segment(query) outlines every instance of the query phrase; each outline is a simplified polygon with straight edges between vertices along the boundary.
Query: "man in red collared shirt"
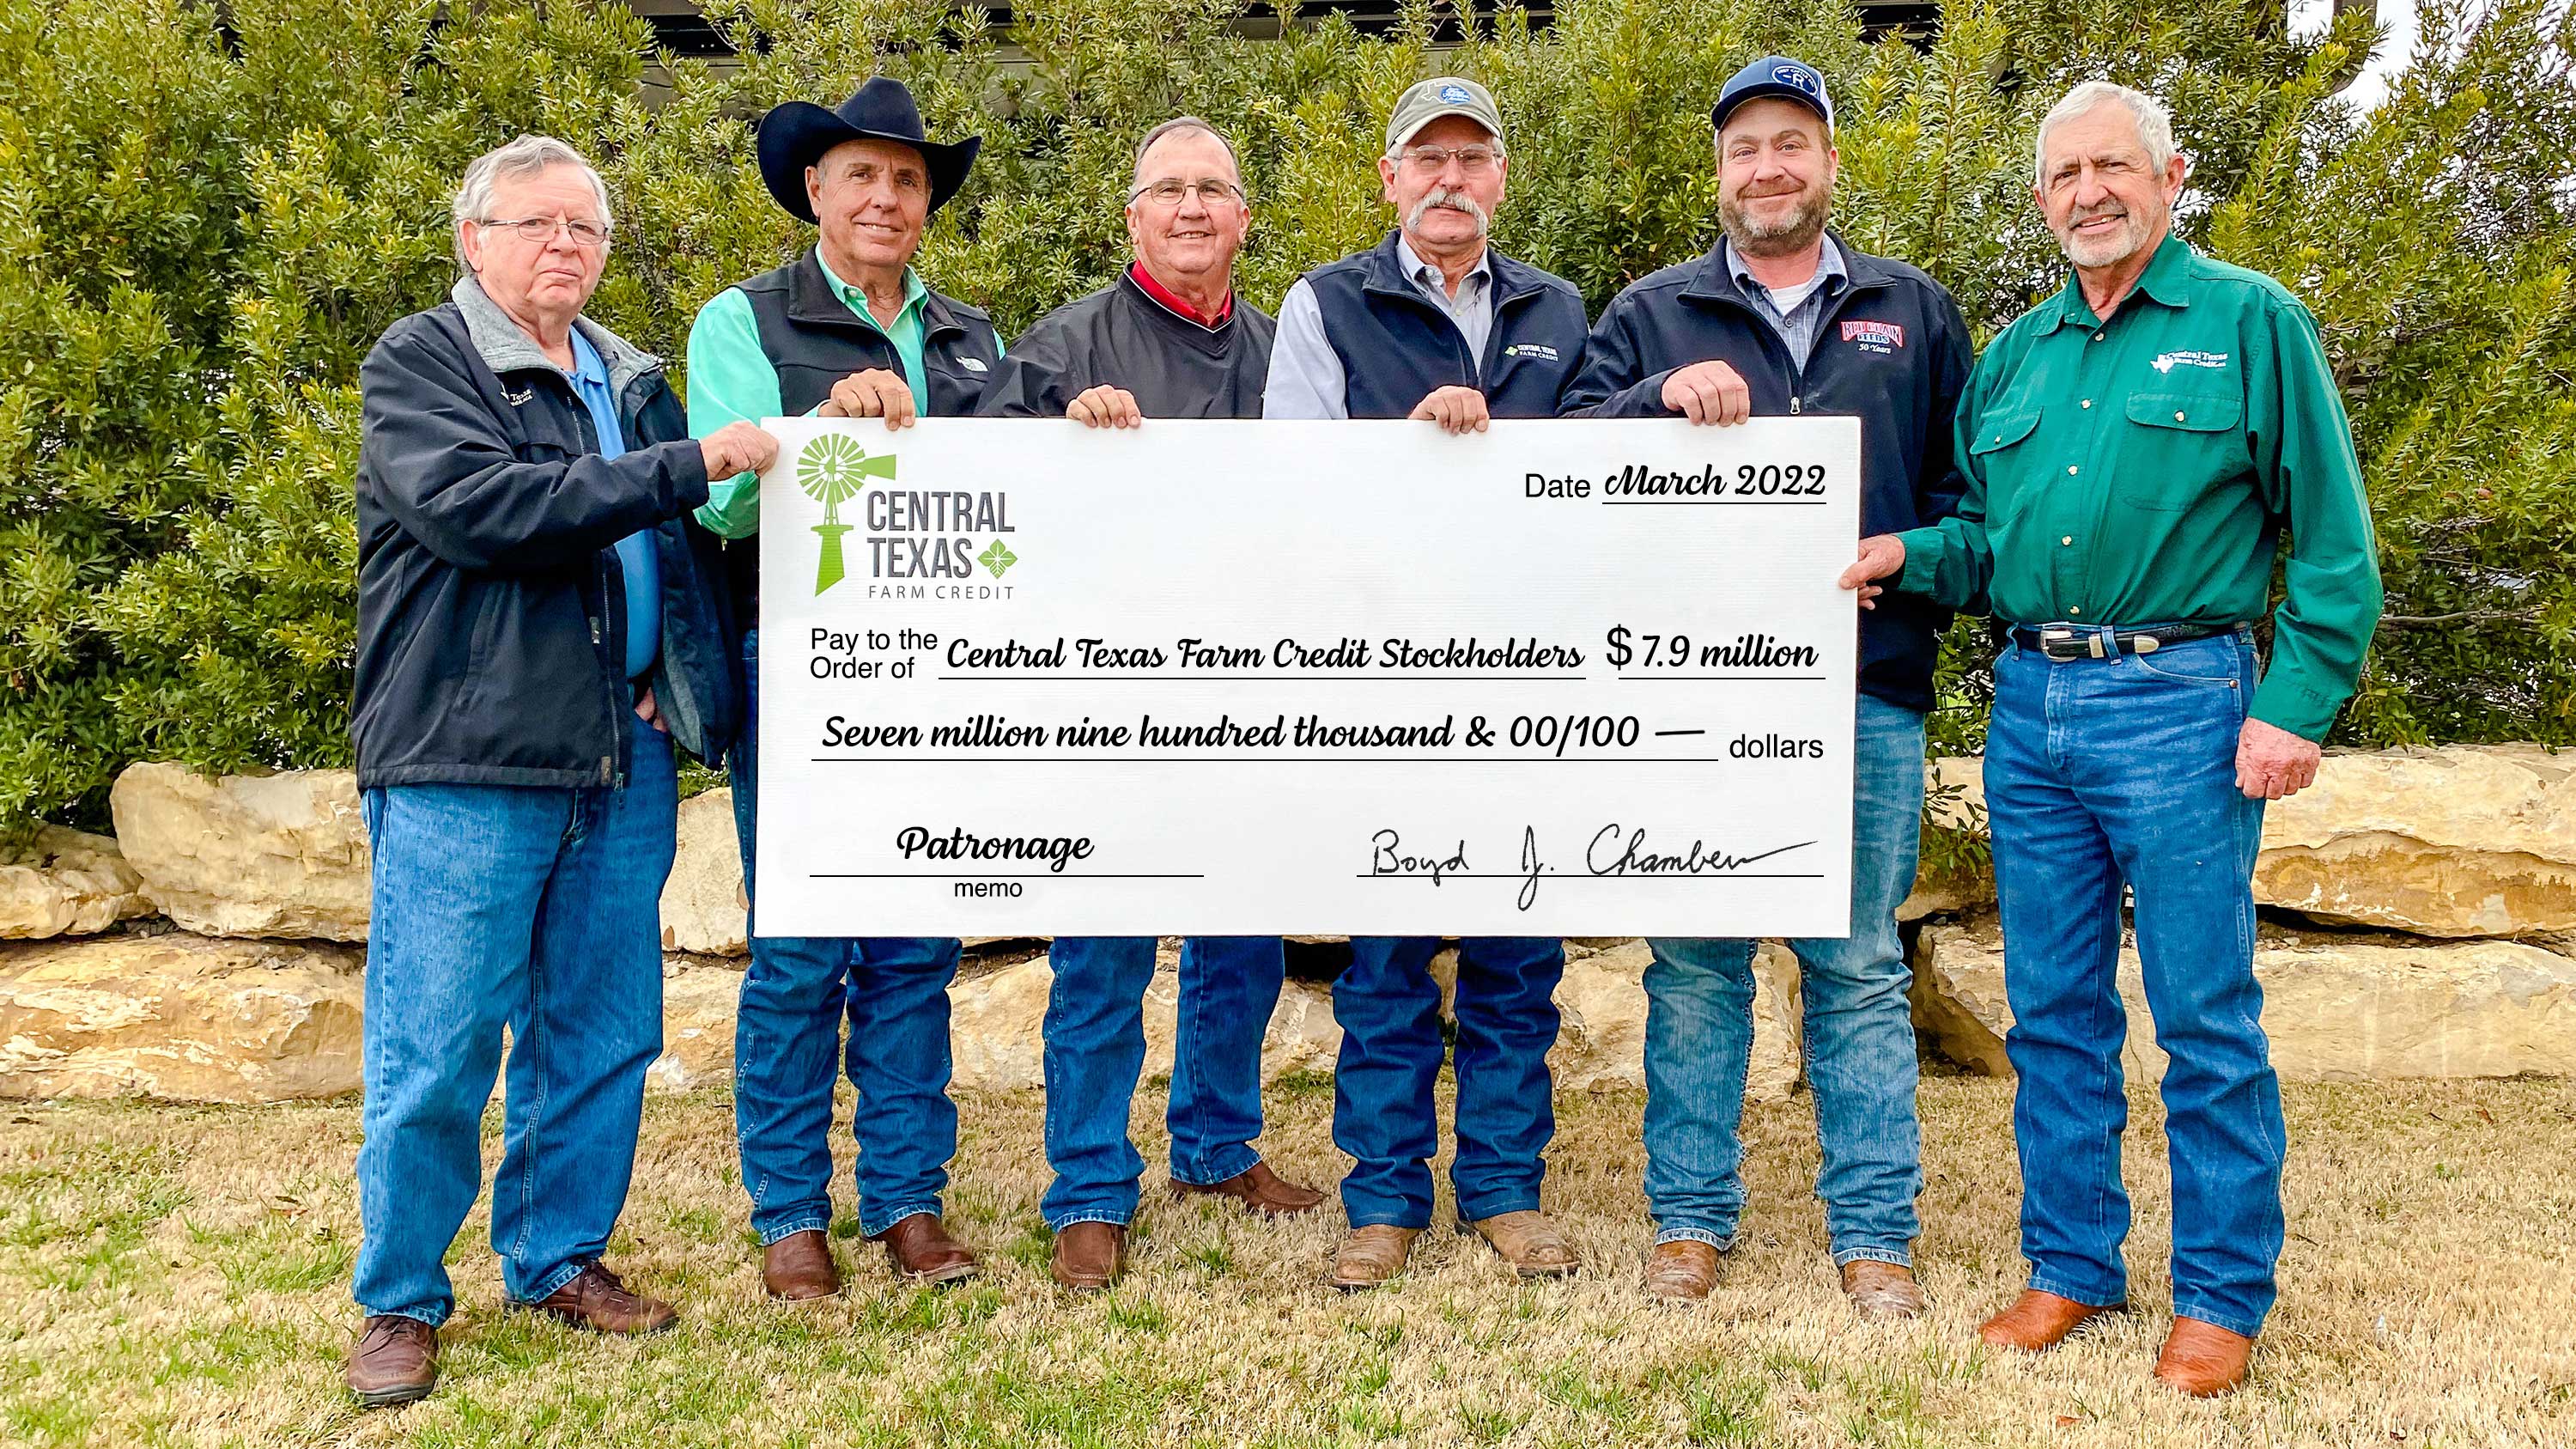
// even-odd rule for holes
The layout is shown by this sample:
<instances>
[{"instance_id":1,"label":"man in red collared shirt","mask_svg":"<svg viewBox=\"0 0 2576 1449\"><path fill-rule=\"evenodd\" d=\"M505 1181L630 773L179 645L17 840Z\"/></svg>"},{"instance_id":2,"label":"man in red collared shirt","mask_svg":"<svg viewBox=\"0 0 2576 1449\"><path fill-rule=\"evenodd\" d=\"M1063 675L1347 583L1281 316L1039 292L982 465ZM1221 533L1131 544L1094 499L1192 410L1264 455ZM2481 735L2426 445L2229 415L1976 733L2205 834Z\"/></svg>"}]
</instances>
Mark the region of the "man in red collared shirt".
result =
<instances>
[{"instance_id":1,"label":"man in red collared shirt","mask_svg":"<svg viewBox=\"0 0 2576 1449\"><path fill-rule=\"evenodd\" d=\"M1206 121L1184 116L1152 129L1139 146L1125 214L1135 257L1113 285L1053 311L1012 344L976 410L984 416L1072 419L1089 427L1136 427L1146 418L1259 418L1274 334L1273 318L1233 296L1231 264L1249 228L1247 204L1232 148ZM1155 938L1058 937L1049 952L1054 978L1045 1024L1046 1148L1055 1176L1040 1207L1056 1238L1051 1274L1076 1291L1105 1288L1123 1267L1125 1230L1138 1202L1144 1162L1127 1135L1131 1098L1144 1060L1142 997L1155 968ZM1302 1213L1321 1205L1323 1194L1277 1177L1249 1144L1262 1130L1260 1050L1284 980L1283 946L1277 937L1190 938L1181 952L1177 1031L1169 1115L1173 1191L1222 1195L1264 1215Z\"/></svg>"}]
</instances>

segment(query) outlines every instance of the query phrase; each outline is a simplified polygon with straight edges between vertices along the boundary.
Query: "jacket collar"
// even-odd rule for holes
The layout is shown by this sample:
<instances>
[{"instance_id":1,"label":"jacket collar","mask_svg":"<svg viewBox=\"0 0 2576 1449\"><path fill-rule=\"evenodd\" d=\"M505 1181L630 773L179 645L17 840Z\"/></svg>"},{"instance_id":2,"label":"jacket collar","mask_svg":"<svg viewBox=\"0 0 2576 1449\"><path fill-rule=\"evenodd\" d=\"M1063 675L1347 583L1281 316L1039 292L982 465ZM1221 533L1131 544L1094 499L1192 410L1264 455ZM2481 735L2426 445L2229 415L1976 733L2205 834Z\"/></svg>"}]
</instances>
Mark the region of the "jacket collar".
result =
<instances>
[{"instance_id":1,"label":"jacket collar","mask_svg":"<svg viewBox=\"0 0 2576 1449\"><path fill-rule=\"evenodd\" d=\"M1491 302L1498 314L1507 305L1545 289L1545 274L1505 256L1489 243L1479 265L1489 269ZM1426 306L1431 305L1409 279L1399 248L1400 230L1392 230L1371 253L1364 289L1373 293L1406 298Z\"/></svg>"},{"instance_id":2,"label":"jacket collar","mask_svg":"<svg viewBox=\"0 0 2576 1449\"><path fill-rule=\"evenodd\" d=\"M464 321L471 341L488 368L496 375L539 368L569 377L486 293L476 278L470 274L460 278L449 294ZM607 370L612 394L621 397L634 379L663 370L663 359L633 346L585 316L576 317L573 325L600 355Z\"/></svg>"},{"instance_id":3,"label":"jacket collar","mask_svg":"<svg viewBox=\"0 0 2576 1449\"><path fill-rule=\"evenodd\" d=\"M872 318L861 318L837 291L820 260L818 246L807 248L789 270L787 309L790 320L799 324L862 329L882 335ZM907 301L918 291L924 341L944 331L965 331L964 325L950 310L945 297L921 283L910 267L906 269Z\"/></svg>"},{"instance_id":4,"label":"jacket collar","mask_svg":"<svg viewBox=\"0 0 2576 1449\"><path fill-rule=\"evenodd\" d=\"M1723 236L1709 249L1680 295L1687 301L1725 301L1749 307L1752 301L1737 282L1727 258L1727 243ZM1895 275L1877 258L1860 251L1829 229L1827 234L1842 262L1849 290L1857 291L1889 286L1895 281Z\"/></svg>"}]
</instances>

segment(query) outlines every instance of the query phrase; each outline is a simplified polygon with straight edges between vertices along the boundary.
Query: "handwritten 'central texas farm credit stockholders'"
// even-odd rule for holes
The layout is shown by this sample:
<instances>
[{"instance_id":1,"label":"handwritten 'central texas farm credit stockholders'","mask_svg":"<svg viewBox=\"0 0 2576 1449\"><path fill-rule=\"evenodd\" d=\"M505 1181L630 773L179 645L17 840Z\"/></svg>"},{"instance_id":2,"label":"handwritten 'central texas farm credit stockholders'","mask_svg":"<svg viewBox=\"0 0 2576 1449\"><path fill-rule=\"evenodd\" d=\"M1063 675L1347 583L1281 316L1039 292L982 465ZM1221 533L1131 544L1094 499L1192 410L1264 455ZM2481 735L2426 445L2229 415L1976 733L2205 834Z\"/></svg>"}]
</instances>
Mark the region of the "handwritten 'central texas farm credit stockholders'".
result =
<instances>
[{"instance_id":1,"label":"handwritten 'central texas farm credit stockholders'","mask_svg":"<svg viewBox=\"0 0 2576 1449\"><path fill-rule=\"evenodd\" d=\"M794 936L1277 933L1838 936L1847 933L1856 605L1834 582L1858 535L1858 427L1851 419L1766 419L1719 431L1675 421L1495 421L1488 433L1455 438L1421 422L1152 421L1130 432L1011 420L929 419L892 434L878 420L769 419L784 446L762 484L758 932Z\"/></svg>"}]
</instances>

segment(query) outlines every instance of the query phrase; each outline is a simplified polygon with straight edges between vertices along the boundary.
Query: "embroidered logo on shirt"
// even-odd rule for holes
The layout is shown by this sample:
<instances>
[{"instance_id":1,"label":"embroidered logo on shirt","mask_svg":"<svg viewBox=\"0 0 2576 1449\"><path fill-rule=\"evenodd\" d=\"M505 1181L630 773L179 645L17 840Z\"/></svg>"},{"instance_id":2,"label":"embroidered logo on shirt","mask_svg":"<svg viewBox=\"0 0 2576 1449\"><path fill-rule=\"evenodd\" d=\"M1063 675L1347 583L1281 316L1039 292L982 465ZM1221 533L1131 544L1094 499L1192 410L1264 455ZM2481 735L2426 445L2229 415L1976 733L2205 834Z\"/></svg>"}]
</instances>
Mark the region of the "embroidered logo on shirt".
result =
<instances>
[{"instance_id":1,"label":"embroidered logo on shirt","mask_svg":"<svg viewBox=\"0 0 2576 1449\"><path fill-rule=\"evenodd\" d=\"M515 392L508 389L505 384L504 389L505 402L514 407L524 406L534 398L533 388L527 390Z\"/></svg>"},{"instance_id":2,"label":"embroidered logo on shirt","mask_svg":"<svg viewBox=\"0 0 2576 1449\"><path fill-rule=\"evenodd\" d=\"M1531 343L1517 343L1506 346L1502 351L1505 356L1527 357L1544 360L1560 360L1560 353L1550 345Z\"/></svg>"},{"instance_id":3,"label":"embroidered logo on shirt","mask_svg":"<svg viewBox=\"0 0 2576 1449\"><path fill-rule=\"evenodd\" d=\"M1840 323L1841 337L1846 342L1855 344L1859 350L1880 355L1890 355L1905 344L1903 325L1885 321L1847 320Z\"/></svg>"},{"instance_id":4,"label":"embroidered logo on shirt","mask_svg":"<svg viewBox=\"0 0 2576 1449\"><path fill-rule=\"evenodd\" d=\"M960 359L961 365L969 371L977 373L987 372L986 364L979 359L967 357Z\"/></svg>"},{"instance_id":5,"label":"embroidered logo on shirt","mask_svg":"<svg viewBox=\"0 0 2576 1449\"><path fill-rule=\"evenodd\" d=\"M2225 369L2230 359L2230 354L2191 350L2179 350L2161 354L2153 359L2151 364L2160 374L2169 373L2177 365L2217 369Z\"/></svg>"}]
</instances>

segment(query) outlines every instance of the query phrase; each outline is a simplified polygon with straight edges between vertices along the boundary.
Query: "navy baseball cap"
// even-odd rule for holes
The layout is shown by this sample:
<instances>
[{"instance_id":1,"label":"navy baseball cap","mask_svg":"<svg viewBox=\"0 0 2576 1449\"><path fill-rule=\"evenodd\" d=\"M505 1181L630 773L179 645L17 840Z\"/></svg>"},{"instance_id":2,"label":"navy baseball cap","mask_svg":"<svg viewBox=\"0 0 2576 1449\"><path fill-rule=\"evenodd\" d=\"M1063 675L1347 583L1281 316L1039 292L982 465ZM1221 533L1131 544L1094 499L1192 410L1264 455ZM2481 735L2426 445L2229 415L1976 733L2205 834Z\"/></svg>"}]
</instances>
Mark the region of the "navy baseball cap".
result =
<instances>
[{"instance_id":1,"label":"navy baseball cap","mask_svg":"<svg viewBox=\"0 0 2576 1449\"><path fill-rule=\"evenodd\" d=\"M1744 103L1763 98L1779 98L1799 103L1818 114L1830 131L1833 124L1832 105L1822 76L1812 67L1783 55L1767 56L1744 67L1726 82L1712 112L1713 129L1722 130L1729 116Z\"/></svg>"}]
</instances>

